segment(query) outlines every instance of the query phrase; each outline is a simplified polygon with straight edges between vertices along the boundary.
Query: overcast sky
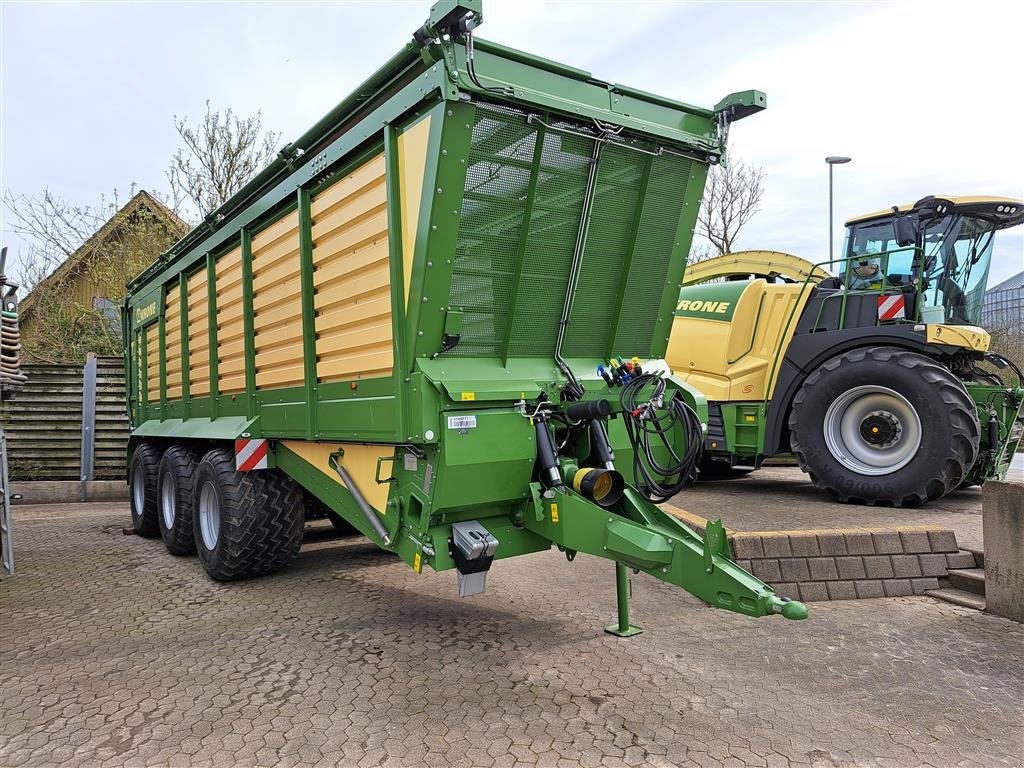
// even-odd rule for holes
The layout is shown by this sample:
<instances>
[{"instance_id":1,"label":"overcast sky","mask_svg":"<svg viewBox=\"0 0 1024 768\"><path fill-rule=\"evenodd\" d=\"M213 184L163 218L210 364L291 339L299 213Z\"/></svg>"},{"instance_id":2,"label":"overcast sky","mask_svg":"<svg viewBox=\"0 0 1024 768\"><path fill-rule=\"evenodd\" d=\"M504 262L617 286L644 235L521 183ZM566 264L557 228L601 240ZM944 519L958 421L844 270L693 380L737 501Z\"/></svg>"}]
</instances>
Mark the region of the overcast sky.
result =
<instances>
[{"instance_id":1,"label":"overcast sky","mask_svg":"<svg viewBox=\"0 0 1024 768\"><path fill-rule=\"evenodd\" d=\"M827 154L844 154L855 159L836 171L837 242L843 218L936 194L992 194L1024 198L1024 102L1019 95L1024 4L973 2L864 3L678 2L530 2L523 0L485 0L482 37L589 70L596 76L710 108L729 92L755 88L768 92L768 110L733 126L730 151L765 169L767 189L762 209L743 233L738 247L787 251L818 261L828 257ZM1 0L0 188L30 195L46 188L83 205L116 188L166 189L164 171L178 143L172 118L201 115L206 99L244 114L262 110L266 125L284 133L283 141L295 139L397 50L426 17L430 1L359 3L17 3ZM999 235L990 285L1024 269L1024 237L1019 229ZM3 241L17 251L20 243L9 231L4 211Z\"/></svg>"}]
</instances>

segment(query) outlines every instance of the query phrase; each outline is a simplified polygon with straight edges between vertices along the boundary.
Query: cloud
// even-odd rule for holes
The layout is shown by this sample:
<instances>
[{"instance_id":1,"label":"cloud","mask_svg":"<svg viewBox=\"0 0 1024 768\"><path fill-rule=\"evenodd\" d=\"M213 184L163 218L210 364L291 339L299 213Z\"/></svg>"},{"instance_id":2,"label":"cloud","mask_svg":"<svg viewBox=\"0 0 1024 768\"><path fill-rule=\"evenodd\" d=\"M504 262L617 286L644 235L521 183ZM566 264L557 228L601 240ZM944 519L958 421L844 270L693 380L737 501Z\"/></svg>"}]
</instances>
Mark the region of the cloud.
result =
<instances>
[{"instance_id":1,"label":"cloud","mask_svg":"<svg viewBox=\"0 0 1024 768\"><path fill-rule=\"evenodd\" d=\"M811 259L828 253L826 154L849 154L855 161L836 171L836 220L931 194L999 194L1024 197L1024 107L1015 89L1023 14L1018 4L906 3L878 4L849 3L497 2L487 2L480 36L592 71L597 78L623 83L706 107L732 91L757 88L768 92L769 109L734 126L731 151L767 170L764 207L745 231L739 245L791 251ZM28 193L48 186L85 204L104 191L136 181L148 189L165 187L162 174L177 144L172 115L200 115L206 98L244 113L263 110L265 122L291 141L335 105L405 42L427 15L429 3L47 4L2 6L3 122L1 186ZM1024 268L1024 237L1017 231L998 237L993 282Z\"/></svg>"}]
</instances>

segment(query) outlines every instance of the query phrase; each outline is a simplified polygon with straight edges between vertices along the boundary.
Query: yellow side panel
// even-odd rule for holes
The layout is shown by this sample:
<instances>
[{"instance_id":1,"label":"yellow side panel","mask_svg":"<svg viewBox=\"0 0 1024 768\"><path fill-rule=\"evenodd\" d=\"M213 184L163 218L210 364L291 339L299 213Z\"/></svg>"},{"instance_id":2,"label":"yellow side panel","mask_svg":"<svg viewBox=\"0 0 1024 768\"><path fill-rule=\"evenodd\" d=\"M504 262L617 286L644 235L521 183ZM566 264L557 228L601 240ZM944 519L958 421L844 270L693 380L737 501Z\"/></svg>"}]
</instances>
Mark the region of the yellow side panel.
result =
<instances>
[{"instance_id":1,"label":"yellow side panel","mask_svg":"<svg viewBox=\"0 0 1024 768\"><path fill-rule=\"evenodd\" d=\"M147 328L146 335L147 357L147 378L146 385L148 403L152 404L159 403L160 399L159 362L160 357L159 346L159 322L153 322Z\"/></svg>"},{"instance_id":2,"label":"yellow side panel","mask_svg":"<svg viewBox=\"0 0 1024 768\"><path fill-rule=\"evenodd\" d=\"M188 304L189 374L189 397L208 396L211 390L210 371L210 356L207 274L206 269L201 269L190 277L187 282Z\"/></svg>"},{"instance_id":3,"label":"yellow side panel","mask_svg":"<svg viewBox=\"0 0 1024 768\"><path fill-rule=\"evenodd\" d=\"M940 344L965 348L983 352L987 352L991 342L991 337L989 333L981 328L973 326L936 324L926 325L927 343L932 344Z\"/></svg>"},{"instance_id":4,"label":"yellow side panel","mask_svg":"<svg viewBox=\"0 0 1024 768\"><path fill-rule=\"evenodd\" d=\"M298 386L304 383L303 348L299 243L299 215L297 210L280 219L254 236L252 242L253 296L253 317L256 381L257 388Z\"/></svg>"},{"instance_id":5,"label":"yellow side panel","mask_svg":"<svg viewBox=\"0 0 1024 768\"><path fill-rule=\"evenodd\" d=\"M224 342L242 338L244 334L242 308L241 255L240 246L222 256L215 262L216 290L219 391L223 394L239 393L245 391L244 360L244 347L231 347L229 352Z\"/></svg>"},{"instance_id":6,"label":"yellow side panel","mask_svg":"<svg viewBox=\"0 0 1024 768\"><path fill-rule=\"evenodd\" d=\"M166 396L168 400L177 400L183 397L182 381L182 366L183 362L181 336L180 289L175 285L167 288L165 299L165 348Z\"/></svg>"},{"instance_id":7,"label":"yellow side panel","mask_svg":"<svg viewBox=\"0 0 1024 768\"><path fill-rule=\"evenodd\" d=\"M389 249L384 155L380 154L312 198L311 202L316 323L317 377L321 382L391 375L393 368L393 346Z\"/></svg>"},{"instance_id":8,"label":"yellow side panel","mask_svg":"<svg viewBox=\"0 0 1024 768\"><path fill-rule=\"evenodd\" d=\"M731 322L692 317L675 317L665 358L676 374L702 391L710 401L760 401L770 397L774 388L773 370L777 349L783 354L791 340L799 317L811 293L800 284L769 284L763 280L754 280L740 297Z\"/></svg>"},{"instance_id":9,"label":"yellow side panel","mask_svg":"<svg viewBox=\"0 0 1024 768\"><path fill-rule=\"evenodd\" d=\"M402 246L405 299L408 304L411 279L426 163L427 149L431 117L428 115L405 130L397 139L402 231Z\"/></svg>"},{"instance_id":10,"label":"yellow side panel","mask_svg":"<svg viewBox=\"0 0 1024 768\"><path fill-rule=\"evenodd\" d=\"M395 446L334 443L321 443L305 441L287 441L282 441L282 445L331 478L340 485L345 485L329 462L330 455L341 449L345 449L341 463L356 484L368 503L382 515L386 514L386 507L391 483L377 483L375 479L376 475L378 458L393 458L395 454ZM385 477L389 476L392 467L386 462L380 474Z\"/></svg>"}]
</instances>

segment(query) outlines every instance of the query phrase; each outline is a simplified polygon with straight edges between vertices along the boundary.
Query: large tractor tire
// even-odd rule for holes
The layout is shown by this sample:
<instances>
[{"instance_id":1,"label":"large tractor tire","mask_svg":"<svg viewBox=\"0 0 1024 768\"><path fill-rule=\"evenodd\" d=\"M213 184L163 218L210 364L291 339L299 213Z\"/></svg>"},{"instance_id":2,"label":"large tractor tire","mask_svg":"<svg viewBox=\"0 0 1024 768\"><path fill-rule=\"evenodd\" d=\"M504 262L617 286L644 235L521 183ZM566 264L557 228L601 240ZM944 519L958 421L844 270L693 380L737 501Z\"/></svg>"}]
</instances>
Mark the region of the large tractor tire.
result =
<instances>
[{"instance_id":1,"label":"large tractor tire","mask_svg":"<svg viewBox=\"0 0 1024 768\"><path fill-rule=\"evenodd\" d=\"M159 447L151 443L141 443L135 447L129 471L129 491L131 516L134 530L140 536L147 538L154 538L160 535L158 519L158 475L161 453Z\"/></svg>"},{"instance_id":2,"label":"large tractor tire","mask_svg":"<svg viewBox=\"0 0 1024 768\"><path fill-rule=\"evenodd\" d=\"M817 486L828 490L841 502L911 508L940 497L955 489L964 480L979 454L980 427L974 404L960 380L945 367L922 355L891 347L869 347L850 351L831 359L809 375L795 397L789 420L792 449L804 470Z\"/></svg>"},{"instance_id":3,"label":"large tractor tire","mask_svg":"<svg viewBox=\"0 0 1024 768\"><path fill-rule=\"evenodd\" d=\"M158 520L161 538L170 553L177 556L194 554L196 550L193 529L193 520L195 473L198 465L198 460L193 449L184 445L173 445L165 451L159 465Z\"/></svg>"},{"instance_id":4,"label":"large tractor tire","mask_svg":"<svg viewBox=\"0 0 1024 768\"><path fill-rule=\"evenodd\" d=\"M195 501L194 540L199 559L209 576L218 581L229 581L265 575L283 568L295 557L301 545L304 526L303 494L301 488L283 473L275 469L246 472L236 471L233 450L223 448L210 451L204 456L197 469L194 489Z\"/></svg>"}]
</instances>

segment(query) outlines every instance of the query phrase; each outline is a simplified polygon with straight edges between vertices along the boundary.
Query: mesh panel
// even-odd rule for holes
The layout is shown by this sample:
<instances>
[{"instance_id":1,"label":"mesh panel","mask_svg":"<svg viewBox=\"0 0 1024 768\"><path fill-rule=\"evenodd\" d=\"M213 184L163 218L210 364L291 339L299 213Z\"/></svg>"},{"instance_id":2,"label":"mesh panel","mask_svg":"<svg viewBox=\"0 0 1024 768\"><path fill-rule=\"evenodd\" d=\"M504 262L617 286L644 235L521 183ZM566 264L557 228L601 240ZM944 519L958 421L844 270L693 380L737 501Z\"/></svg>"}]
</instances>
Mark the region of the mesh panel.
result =
<instances>
[{"instance_id":1,"label":"mesh panel","mask_svg":"<svg viewBox=\"0 0 1024 768\"><path fill-rule=\"evenodd\" d=\"M448 354L459 356L501 356L507 339L509 356L552 356L582 211L594 141L587 137L546 130L516 110L478 103L473 131L449 303L464 310L461 343ZM607 144L600 157L586 249L563 352L568 356L603 356L613 348L611 334L624 353L649 349L689 172L689 163L672 157L657 157ZM560 126L587 133L586 127L565 123Z\"/></svg>"},{"instance_id":2,"label":"mesh panel","mask_svg":"<svg viewBox=\"0 0 1024 768\"><path fill-rule=\"evenodd\" d=\"M462 341L450 355L492 355L500 353L500 345L508 330L508 317L525 215L524 201L530 179L536 136L534 128L527 125L523 116L515 111L480 106L477 110L469 159L459 235L455 255L449 304L463 309Z\"/></svg>"},{"instance_id":3,"label":"mesh panel","mask_svg":"<svg viewBox=\"0 0 1024 768\"><path fill-rule=\"evenodd\" d=\"M565 356L592 356L603 357L610 352L611 340L635 236L644 170L651 160L650 156L612 145L604 148L601 155L586 244L578 283L564 346Z\"/></svg>"},{"instance_id":4,"label":"mesh panel","mask_svg":"<svg viewBox=\"0 0 1024 768\"><path fill-rule=\"evenodd\" d=\"M513 333L509 347L509 356L549 356L553 355L572 259L577 239L593 144L588 138L549 132L544 133L540 165L523 260L522 275L517 300Z\"/></svg>"},{"instance_id":5,"label":"mesh panel","mask_svg":"<svg viewBox=\"0 0 1024 768\"><path fill-rule=\"evenodd\" d=\"M614 351L638 350L641 354L650 352L661 299L664 290L668 267L675 241L691 171L692 160L670 155L664 155L654 159L648 180L634 248L634 253L613 346Z\"/></svg>"}]
</instances>

